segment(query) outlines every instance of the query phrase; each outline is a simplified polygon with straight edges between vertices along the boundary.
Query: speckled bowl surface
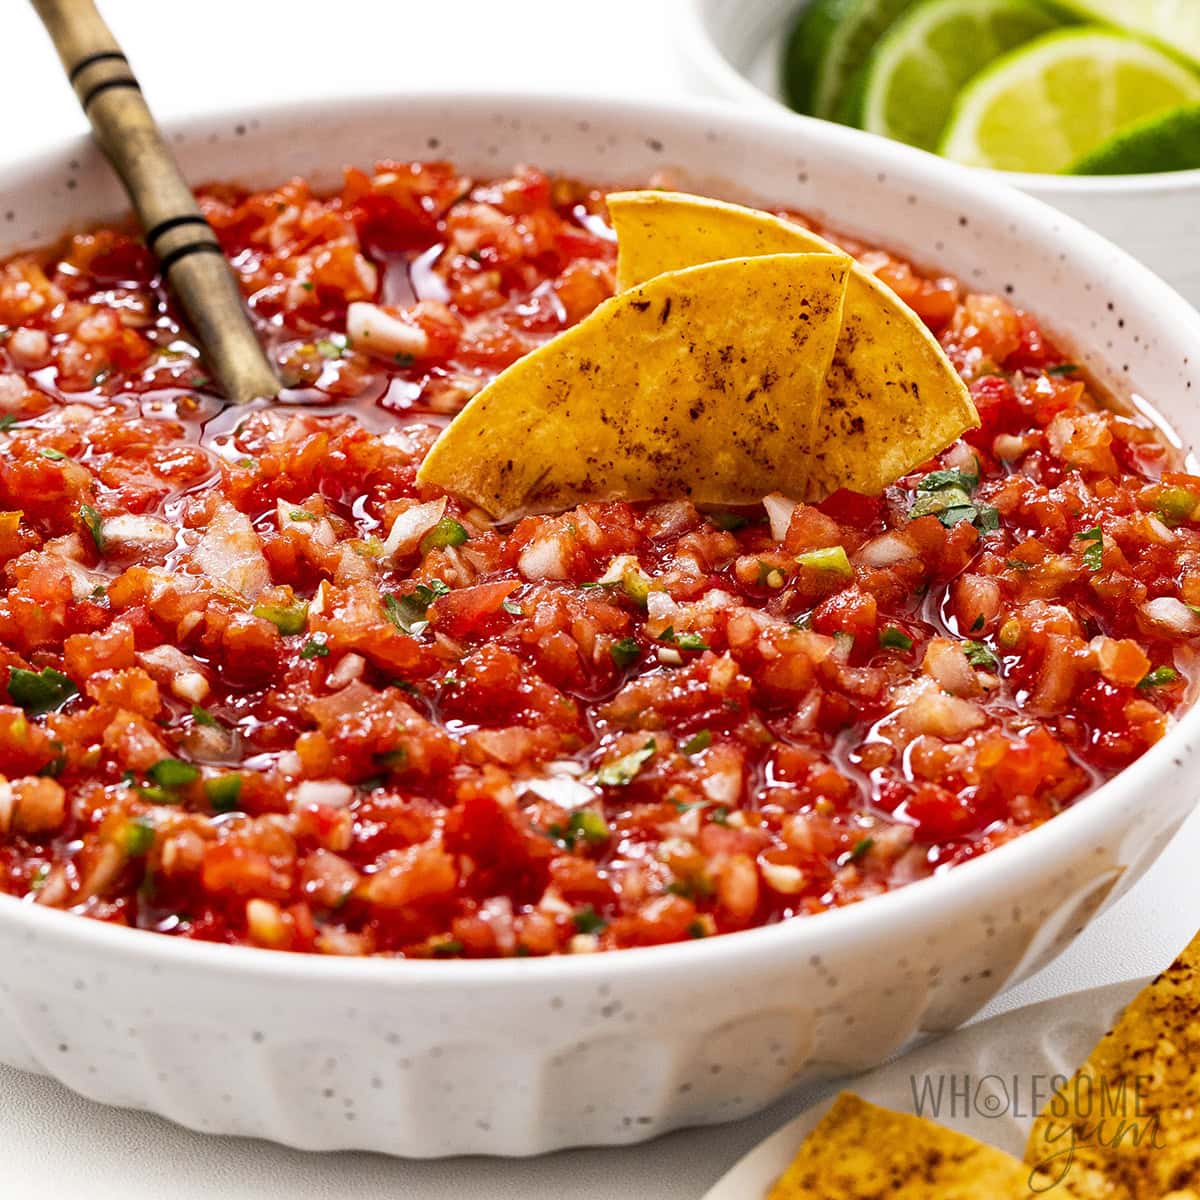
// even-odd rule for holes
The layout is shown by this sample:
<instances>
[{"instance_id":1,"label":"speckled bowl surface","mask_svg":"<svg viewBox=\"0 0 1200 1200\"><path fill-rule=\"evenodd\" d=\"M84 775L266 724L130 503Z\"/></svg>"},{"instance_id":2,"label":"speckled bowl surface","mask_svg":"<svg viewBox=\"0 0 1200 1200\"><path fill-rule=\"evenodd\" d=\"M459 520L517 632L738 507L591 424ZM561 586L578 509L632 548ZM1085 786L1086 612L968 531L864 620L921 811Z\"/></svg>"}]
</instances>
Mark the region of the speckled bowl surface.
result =
<instances>
[{"instance_id":1,"label":"speckled bowl surface","mask_svg":"<svg viewBox=\"0 0 1200 1200\"><path fill-rule=\"evenodd\" d=\"M1086 177L980 171L1049 203L1117 243L1162 276L1196 307L1200 302L1200 169L1153 175ZM778 74L784 41L796 15L810 0L671 0L676 6L677 48L694 85L702 92L770 111L786 111Z\"/></svg>"},{"instance_id":2,"label":"speckled bowl surface","mask_svg":"<svg viewBox=\"0 0 1200 1200\"><path fill-rule=\"evenodd\" d=\"M0 1061L53 1076L94 1100L152 1110L196 1129L266 1137L307 1149L362 1148L410 1156L537 1153L571 1145L632 1143L680 1126L744 1117L804 1077L854 1071L879 1063L919 1030L948 1030L1045 962L1144 871L1192 807L1200 711L1192 711L1136 765L1053 821L980 859L895 893L831 913L699 942L610 954L537 959L420 962L310 957L179 941L0 898ZM666 169L678 185L735 199L794 206L1033 308L1100 380L1154 400L1190 445L1200 439L1200 315L1127 255L1049 208L981 176L862 134L781 114L709 107L458 93L398 95L340 105L288 106L177 125L171 137L190 177L265 185L298 173L332 185L344 164L398 156L447 156L480 173L505 171L521 160L611 184L633 184ZM0 169L0 252L36 243L125 207L99 155L82 140Z\"/></svg>"}]
</instances>

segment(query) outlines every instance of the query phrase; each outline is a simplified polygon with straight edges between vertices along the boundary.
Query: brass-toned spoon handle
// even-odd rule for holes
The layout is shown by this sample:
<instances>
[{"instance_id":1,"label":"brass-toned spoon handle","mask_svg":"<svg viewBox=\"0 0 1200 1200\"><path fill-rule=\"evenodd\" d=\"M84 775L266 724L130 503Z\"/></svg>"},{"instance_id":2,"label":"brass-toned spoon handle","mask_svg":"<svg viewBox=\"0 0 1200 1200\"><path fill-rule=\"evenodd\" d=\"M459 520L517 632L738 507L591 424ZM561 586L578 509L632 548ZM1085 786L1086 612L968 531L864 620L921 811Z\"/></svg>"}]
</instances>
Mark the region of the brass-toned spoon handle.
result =
<instances>
[{"instance_id":1,"label":"brass-toned spoon handle","mask_svg":"<svg viewBox=\"0 0 1200 1200\"><path fill-rule=\"evenodd\" d=\"M176 295L204 351L208 365L230 401L241 403L278 394L280 385L251 324L233 273L151 114L124 54L91 0L31 0L51 38L99 144L121 178L143 228L147 245L158 259L161 275Z\"/></svg>"}]
</instances>

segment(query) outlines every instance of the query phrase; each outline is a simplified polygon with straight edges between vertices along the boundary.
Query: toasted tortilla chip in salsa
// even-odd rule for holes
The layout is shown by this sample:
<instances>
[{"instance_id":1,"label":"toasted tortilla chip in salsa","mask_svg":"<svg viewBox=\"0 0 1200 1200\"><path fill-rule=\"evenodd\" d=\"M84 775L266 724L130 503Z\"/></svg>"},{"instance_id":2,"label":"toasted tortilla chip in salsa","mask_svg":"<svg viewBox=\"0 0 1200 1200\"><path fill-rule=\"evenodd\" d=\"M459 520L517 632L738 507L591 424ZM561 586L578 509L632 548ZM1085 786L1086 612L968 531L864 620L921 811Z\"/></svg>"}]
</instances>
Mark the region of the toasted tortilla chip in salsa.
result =
<instances>
[{"instance_id":1,"label":"toasted tortilla chip in salsa","mask_svg":"<svg viewBox=\"0 0 1200 1200\"><path fill-rule=\"evenodd\" d=\"M850 1093L842 1093L828 1114L809 1135L795 1159L771 1191L768 1200L1008 1200L1030 1200L1029 1167L1001 1151L918 1117L875 1106Z\"/></svg>"},{"instance_id":2,"label":"toasted tortilla chip in salsa","mask_svg":"<svg viewBox=\"0 0 1200 1200\"><path fill-rule=\"evenodd\" d=\"M771 491L806 494L813 451L813 429L819 399L841 326L850 261L844 254L778 254L710 263L662 274L605 302L581 322L510 366L468 404L439 438L421 466L417 480L466 496L496 517L566 508L588 499L690 498L697 503L754 504Z\"/></svg>"},{"instance_id":3,"label":"toasted tortilla chip in salsa","mask_svg":"<svg viewBox=\"0 0 1200 1200\"><path fill-rule=\"evenodd\" d=\"M1175 962L1136 997L1074 1075L1055 1094L1035 1122L1024 1156L1048 1185L1063 1178L1075 1195L1118 1200L1165 1196L1180 1200L1200 1196L1200 1005L1200 936L1196 937Z\"/></svg>"},{"instance_id":4,"label":"toasted tortilla chip in salsa","mask_svg":"<svg viewBox=\"0 0 1200 1200\"><path fill-rule=\"evenodd\" d=\"M966 387L925 325L891 290L868 271L854 265L848 284L842 330L823 395L807 492L792 498L819 499L841 487L873 495L954 442L964 431L980 423ZM615 193L608 196L609 213L618 237L618 288L633 287L652 277L698 263L738 257L790 253L839 252L835 246L802 227L766 213L702 197L655 191Z\"/></svg>"}]
</instances>

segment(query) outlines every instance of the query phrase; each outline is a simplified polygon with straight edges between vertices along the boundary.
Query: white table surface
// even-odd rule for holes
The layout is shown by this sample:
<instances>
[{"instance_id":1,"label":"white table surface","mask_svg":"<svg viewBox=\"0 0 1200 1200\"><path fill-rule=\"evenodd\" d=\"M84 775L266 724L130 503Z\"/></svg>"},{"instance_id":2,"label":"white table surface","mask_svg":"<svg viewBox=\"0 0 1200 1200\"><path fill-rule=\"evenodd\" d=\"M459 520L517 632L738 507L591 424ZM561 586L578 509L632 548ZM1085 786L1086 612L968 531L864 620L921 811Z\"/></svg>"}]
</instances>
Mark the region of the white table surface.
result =
<instances>
[{"instance_id":1,"label":"white table surface","mask_svg":"<svg viewBox=\"0 0 1200 1200\"><path fill-rule=\"evenodd\" d=\"M102 8L128 53L156 112L165 117L314 93L313 88L345 94L460 80L483 85L602 91L638 96L677 96L687 87L671 43L669 12L676 0L451 0L206 0L201 6L176 0L100 0ZM192 1200L199 1197L254 1197L258 1200L314 1200L327 1197L451 1200L474 1194L493 1200L601 1200L619 1196L695 1200L745 1152L801 1109L803 1097L789 1096L761 1115L731 1126L673 1134L641 1148L567 1152L535 1160L460 1159L412 1163L366 1154L311 1155L264 1143L199 1136L146 1114L112 1110L80 1099L57 1084L0 1067L0 1198L35 1195L94 1200ZM1155 973L1165 965L1200 925L1200 898L1195 865L1200 855L1200 814L1192 819L1141 883L1050 966L991 1005L985 1016L1073 990ZM24 0L0 0L2 143L6 158L87 128L48 43ZM239 71L239 64L261 59L255 47L269 47L264 64Z\"/></svg>"}]
</instances>

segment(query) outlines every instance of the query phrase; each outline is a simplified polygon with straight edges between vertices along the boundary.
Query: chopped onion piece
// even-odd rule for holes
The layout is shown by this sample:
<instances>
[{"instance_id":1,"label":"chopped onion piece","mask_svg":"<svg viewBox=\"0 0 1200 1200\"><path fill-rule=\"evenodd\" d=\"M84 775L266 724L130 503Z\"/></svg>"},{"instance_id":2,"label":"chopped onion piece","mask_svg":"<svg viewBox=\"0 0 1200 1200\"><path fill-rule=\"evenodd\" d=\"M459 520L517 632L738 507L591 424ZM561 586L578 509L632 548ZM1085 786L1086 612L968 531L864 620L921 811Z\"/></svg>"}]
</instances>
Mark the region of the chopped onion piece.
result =
<instances>
[{"instance_id":1,"label":"chopped onion piece","mask_svg":"<svg viewBox=\"0 0 1200 1200\"><path fill-rule=\"evenodd\" d=\"M563 808L576 809L587 805L596 797L592 789L575 779L560 776L553 778L532 779L524 782L522 790L530 792Z\"/></svg>"},{"instance_id":2,"label":"chopped onion piece","mask_svg":"<svg viewBox=\"0 0 1200 1200\"><path fill-rule=\"evenodd\" d=\"M249 519L229 503L223 503L192 553L193 560L203 573L253 600L270 582L270 572L262 550L260 540Z\"/></svg>"},{"instance_id":3,"label":"chopped onion piece","mask_svg":"<svg viewBox=\"0 0 1200 1200\"><path fill-rule=\"evenodd\" d=\"M862 546L855 557L857 561L869 566L879 568L888 567L917 557L917 551L909 539L902 534L894 532L889 532L873 539Z\"/></svg>"},{"instance_id":4,"label":"chopped onion piece","mask_svg":"<svg viewBox=\"0 0 1200 1200\"><path fill-rule=\"evenodd\" d=\"M763 497L763 504L769 519L772 538L777 542L781 542L785 539L793 512L799 503L778 493L773 493Z\"/></svg>"},{"instance_id":5,"label":"chopped onion piece","mask_svg":"<svg viewBox=\"0 0 1200 1200\"><path fill-rule=\"evenodd\" d=\"M566 557L560 539L554 535L536 538L525 547L518 560L518 569L525 578L532 581L544 579L565 579L567 575L567 566Z\"/></svg>"},{"instance_id":6,"label":"chopped onion piece","mask_svg":"<svg viewBox=\"0 0 1200 1200\"><path fill-rule=\"evenodd\" d=\"M1158 631L1168 636L1181 637L1189 637L1200 633L1200 615L1176 597L1159 597L1143 603L1140 610L1146 621Z\"/></svg>"},{"instance_id":7,"label":"chopped onion piece","mask_svg":"<svg viewBox=\"0 0 1200 1200\"><path fill-rule=\"evenodd\" d=\"M105 519L102 524L102 535L108 551L147 549L154 546L172 546L175 541L175 530L170 524L158 518L145 514L126 513Z\"/></svg>"},{"instance_id":8,"label":"chopped onion piece","mask_svg":"<svg viewBox=\"0 0 1200 1200\"><path fill-rule=\"evenodd\" d=\"M347 332L355 349L380 357L394 360L397 355L419 358L427 354L429 347L428 337L420 327L405 321L378 305L358 300L347 307Z\"/></svg>"},{"instance_id":9,"label":"chopped onion piece","mask_svg":"<svg viewBox=\"0 0 1200 1200\"><path fill-rule=\"evenodd\" d=\"M335 808L345 808L354 797L354 789L342 781L324 780L322 781L303 781L296 786L293 792L293 803L295 807L311 805L318 805Z\"/></svg>"},{"instance_id":10,"label":"chopped onion piece","mask_svg":"<svg viewBox=\"0 0 1200 1200\"><path fill-rule=\"evenodd\" d=\"M416 548L422 537L442 519L447 503L446 497L416 505L399 514L394 521L384 544L384 555L391 559L403 556Z\"/></svg>"}]
</instances>

